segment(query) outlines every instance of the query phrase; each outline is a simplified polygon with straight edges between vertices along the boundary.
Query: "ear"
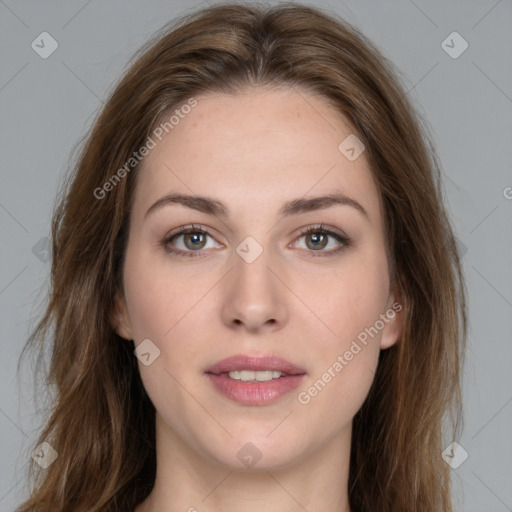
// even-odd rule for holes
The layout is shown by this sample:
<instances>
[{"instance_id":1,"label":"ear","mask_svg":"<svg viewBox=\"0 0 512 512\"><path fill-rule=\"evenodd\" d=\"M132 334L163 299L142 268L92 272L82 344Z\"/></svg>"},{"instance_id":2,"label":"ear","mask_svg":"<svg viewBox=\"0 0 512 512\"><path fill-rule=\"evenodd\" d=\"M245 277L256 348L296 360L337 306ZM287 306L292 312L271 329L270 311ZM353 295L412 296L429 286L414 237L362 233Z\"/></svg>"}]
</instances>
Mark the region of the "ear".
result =
<instances>
[{"instance_id":1,"label":"ear","mask_svg":"<svg viewBox=\"0 0 512 512\"><path fill-rule=\"evenodd\" d=\"M404 322L406 309L406 305L402 295L400 294L390 293L389 299L382 317L385 324L385 326L382 332L380 347L383 350L389 348L399 341L404 329Z\"/></svg>"},{"instance_id":2,"label":"ear","mask_svg":"<svg viewBox=\"0 0 512 512\"><path fill-rule=\"evenodd\" d=\"M133 339L131 326L125 300L123 296L120 292L116 292L113 305L110 314L110 321L113 328L119 336L127 340L131 340Z\"/></svg>"}]
</instances>

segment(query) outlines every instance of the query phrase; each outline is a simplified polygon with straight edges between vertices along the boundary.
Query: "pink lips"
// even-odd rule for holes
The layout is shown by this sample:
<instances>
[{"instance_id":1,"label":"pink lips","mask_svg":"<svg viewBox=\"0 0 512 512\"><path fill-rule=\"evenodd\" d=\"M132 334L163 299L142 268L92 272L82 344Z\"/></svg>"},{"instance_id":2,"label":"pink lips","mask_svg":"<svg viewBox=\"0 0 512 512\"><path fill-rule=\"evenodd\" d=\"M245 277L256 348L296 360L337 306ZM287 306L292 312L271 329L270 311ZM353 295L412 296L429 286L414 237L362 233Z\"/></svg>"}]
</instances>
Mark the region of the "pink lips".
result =
<instances>
[{"instance_id":1,"label":"pink lips","mask_svg":"<svg viewBox=\"0 0 512 512\"><path fill-rule=\"evenodd\" d=\"M206 370L206 373L219 374L239 370L244 370L261 371L266 370L279 371L291 375L297 375L306 373L303 369L282 358L270 356L264 357L254 357L242 355L237 355L222 360Z\"/></svg>"},{"instance_id":2,"label":"pink lips","mask_svg":"<svg viewBox=\"0 0 512 512\"><path fill-rule=\"evenodd\" d=\"M238 355L220 361L206 370L207 376L217 390L230 399L245 405L261 405L273 402L298 386L307 373L301 368L284 359L272 356L264 357L254 357ZM279 378L263 382L246 382L230 378L228 372L238 370L262 371L266 370L279 371L284 374Z\"/></svg>"}]
</instances>

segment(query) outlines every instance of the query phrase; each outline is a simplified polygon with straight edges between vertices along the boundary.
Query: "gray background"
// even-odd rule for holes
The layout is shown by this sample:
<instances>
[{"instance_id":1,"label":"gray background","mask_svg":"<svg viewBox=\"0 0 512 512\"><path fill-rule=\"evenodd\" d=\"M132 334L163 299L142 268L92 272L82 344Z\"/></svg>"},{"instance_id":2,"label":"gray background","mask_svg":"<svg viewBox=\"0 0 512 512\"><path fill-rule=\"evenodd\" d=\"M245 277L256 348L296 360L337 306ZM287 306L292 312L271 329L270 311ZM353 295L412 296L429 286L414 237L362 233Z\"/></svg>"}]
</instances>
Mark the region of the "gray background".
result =
<instances>
[{"instance_id":1,"label":"gray background","mask_svg":"<svg viewBox=\"0 0 512 512\"><path fill-rule=\"evenodd\" d=\"M311 2L329 8L360 28L401 70L407 92L430 123L443 168L446 197L454 226L465 253L464 263L470 302L470 329L467 365L465 371L465 426L459 442L470 455L453 473L457 491L457 511L501 512L512 511L512 388L511 384L512 342L512 8L511 0L452 1L400 0L386 1ZM0 51L1 55L0 106L2 123L0 217L2 234L0 278L1 336L0 375L0 511L12 511L25 491L24 471L34 445L39 419L31 399L30 371L21 372L18 386L17 361L28 332L39 312L36 308L39 290L47 281L49 266L45 245L57 186L66 171L70 153L89 128L91 121L131 55L154 31L173 18L206 2L155 0L149 2L84 0L39 2L6 0L0 2ZM58 48L47 60L40 57L30 45L45 30L58 42ZM457 58L450 57L440 44L455 30L469 43L468 49Z\"/></svg>"}]
</instances>

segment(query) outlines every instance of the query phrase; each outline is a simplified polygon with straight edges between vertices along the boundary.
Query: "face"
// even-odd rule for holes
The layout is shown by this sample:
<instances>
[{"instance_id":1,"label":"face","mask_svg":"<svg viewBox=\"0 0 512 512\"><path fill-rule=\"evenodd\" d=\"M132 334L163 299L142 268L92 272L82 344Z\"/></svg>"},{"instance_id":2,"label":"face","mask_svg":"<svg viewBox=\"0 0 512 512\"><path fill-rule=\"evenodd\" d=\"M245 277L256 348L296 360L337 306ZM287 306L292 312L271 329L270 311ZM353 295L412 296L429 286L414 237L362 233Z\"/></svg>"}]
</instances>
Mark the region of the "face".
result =
<instances>
[{"instance_id":1,"label":"face","mask_svg":"<svg viewBox=\"0 0 512 512\"><path fill-rule=\"evenodd\" d=\"M379 351L395 343L401 332L400 307L390 289L381 202L363 151L358 158L354 138L338 146L355 131L327 102L302 89L249 89L236 95L204 94L196 97L197 103L146 156L136 186L123 274L125 295L115 303L116 332L139 345L139 367L143 383L157 411L157 436L199 458L225 466L244 467L248 455L258 458L258 468L284 467L342 437L350 436L352 420L367 396L377 366ZM264 373L230 373L259 370Z\"/></svg>"}]
</instances>

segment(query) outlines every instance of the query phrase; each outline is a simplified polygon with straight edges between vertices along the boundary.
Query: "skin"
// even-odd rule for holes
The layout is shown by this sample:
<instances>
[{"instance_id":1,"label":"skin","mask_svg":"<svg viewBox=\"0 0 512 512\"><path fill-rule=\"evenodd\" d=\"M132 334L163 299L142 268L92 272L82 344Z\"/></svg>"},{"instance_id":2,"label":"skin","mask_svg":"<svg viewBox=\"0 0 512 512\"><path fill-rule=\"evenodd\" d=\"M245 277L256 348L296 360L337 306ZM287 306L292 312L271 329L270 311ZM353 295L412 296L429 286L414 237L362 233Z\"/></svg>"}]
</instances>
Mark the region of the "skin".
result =
<instances>
[{"instance_id":1,"label":"skin","mask_svg":"<svg viewBox=\"0 0 512 512\"><path fill-rule=\"evenodd\" d=\"M350 347L357 335L375 323L398 300L390 288L381 202L364 153L351 163L337 147L354 129L323 99L303 89L248 88L236 95L209 93L196 96L198 103L146 157L136 187L123 276L125 295L117 298L112 315L119 335L137 345L148 338L160 349L160 355L149 367L138 362L143 383L156 409L158 467L155 488L137 512L183 511L194 508L200 511L350 511L347 490L352 420L367 396L378 362L379 351L395 344L402 330L402 314L396 314L308 404L299 403L298 394L309 389ZM301 385L272 404L251 406L235 403L216 391L204 373L208 366L235 354L280 356L303 368L307 374ZM338 190L360 202L369 217L347 204L280 218L278 211L285 201L328 194ZM212 197L226 204L231 214L225 218L171 203L144 216L151 205L170 192ZM186 243L186 235L176 237L168 246L190 252L197 247L202 256L189 258L168 253L160 241L174 229L193 223L209 233ZM329 252L343 245L330 236L327 245L317 248L310 235L300 235L300 228L321 224L352 239L352 245L335 254ZM252 263L247 263L235 250L248 235L254 238L264 250ZM249 441L261 452L261 460L247 469L236 454Z\"/></svg>"}]
</instances>

